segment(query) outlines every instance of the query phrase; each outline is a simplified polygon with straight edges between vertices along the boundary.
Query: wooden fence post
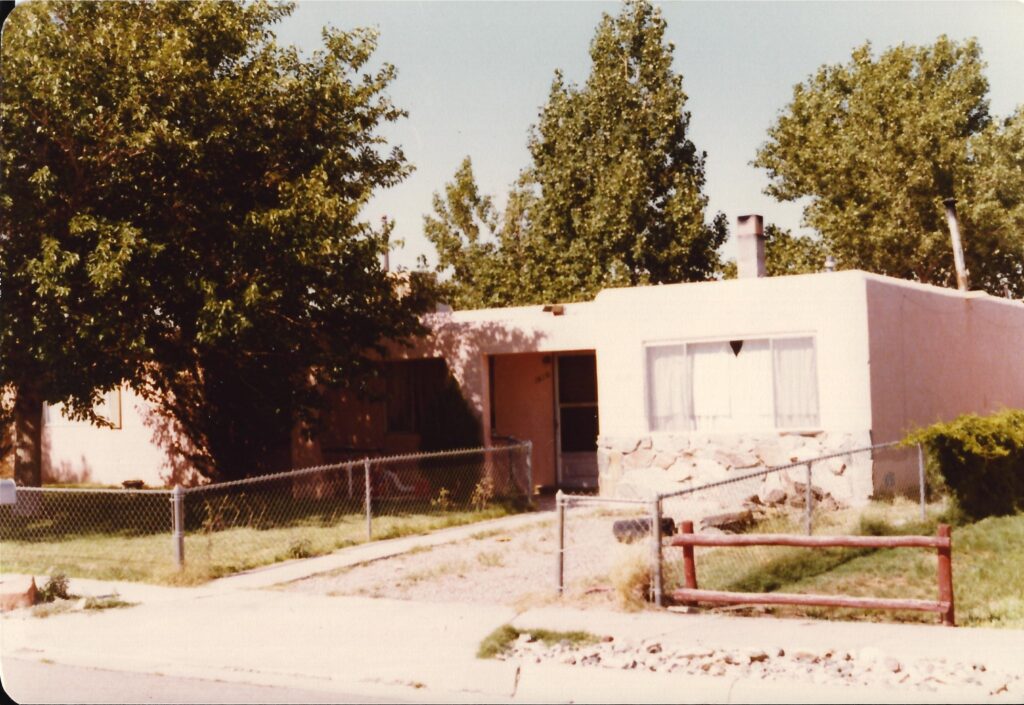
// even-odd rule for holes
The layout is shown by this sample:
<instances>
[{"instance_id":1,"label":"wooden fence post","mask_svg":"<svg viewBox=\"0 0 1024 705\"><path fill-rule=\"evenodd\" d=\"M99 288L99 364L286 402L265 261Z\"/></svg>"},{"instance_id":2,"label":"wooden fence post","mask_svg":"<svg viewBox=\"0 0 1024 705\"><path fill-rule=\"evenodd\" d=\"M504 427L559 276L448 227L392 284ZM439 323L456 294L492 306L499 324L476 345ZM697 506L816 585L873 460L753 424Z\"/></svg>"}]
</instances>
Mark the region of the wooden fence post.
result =
<instances>
[{"instance_id":1,"label":"wooden fence post","mask_svg":"<svg viewBox=\"0 0 1024 705\"><path fill-rule=\"evenodd\" d=\"M948 609L942 613L941 623L946 626L955 626L954 596L952 580L951 541L951 531L949 525L940 524L938 528L938 537L948 539L949 543L938 548L938 570L937 568L939 601L948 603Z\"/></svg>"},{"instance_id":2,"label":"wooden fence post","mask_svg":"<svg viewBox=\"0 0 1024 705\"><path fill-rule=\"evenodd\" d=\"M694 554L694 547L691 545L683 545L683 552L684 576L684 586L688 589L697 589L698 586L697 581ZM681 522L680 533L685 535L688 534L693 534L693 521L686 520ZM696 606L696 602L685 603L689 606Z\"/></svg>"}]
</instances>

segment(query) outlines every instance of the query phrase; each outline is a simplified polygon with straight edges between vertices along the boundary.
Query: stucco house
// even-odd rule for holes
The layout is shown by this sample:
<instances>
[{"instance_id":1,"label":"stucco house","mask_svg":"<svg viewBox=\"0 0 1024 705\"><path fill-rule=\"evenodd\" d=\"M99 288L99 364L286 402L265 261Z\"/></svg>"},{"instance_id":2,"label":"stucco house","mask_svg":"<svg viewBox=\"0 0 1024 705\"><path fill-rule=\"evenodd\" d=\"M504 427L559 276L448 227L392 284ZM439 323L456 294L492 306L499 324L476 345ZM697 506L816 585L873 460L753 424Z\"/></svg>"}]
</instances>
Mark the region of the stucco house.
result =
<instances>
[{"instance_id":1,"label":"stucco house","mask_svg":"<svg viewBox=\"0 0 1024 705\"><path fill-rule=\"evenodd\" d=\"M376 399L334 398L327 432L308 444L295 435L292 463L302 465L349 457L362 452L405 452L427 447L448 418L467 417L488 445L509 437L533 440L533 482L540 487L595 490L608 495L639 496L719 479L739 471L900 439L910 429L967 412L983 413L1024 405L1024 303L977 292L962 292L853 270L764 278L762 220L752 215L739 221L739 279L604 290L588 302L430 314L427 321L431 332L411 348L396 348ZM146 411L127 389L120 392L120 429L47 427L48 466L73 475L88 467L93 481L119 481L130 475L158 485L160 452L143 421ZM916 485L916 458L910 452L852 456L826 474L832 495L853 502ZM455 389L463 409L439 414L436 400Z\"/></svg>"}]
</instances>

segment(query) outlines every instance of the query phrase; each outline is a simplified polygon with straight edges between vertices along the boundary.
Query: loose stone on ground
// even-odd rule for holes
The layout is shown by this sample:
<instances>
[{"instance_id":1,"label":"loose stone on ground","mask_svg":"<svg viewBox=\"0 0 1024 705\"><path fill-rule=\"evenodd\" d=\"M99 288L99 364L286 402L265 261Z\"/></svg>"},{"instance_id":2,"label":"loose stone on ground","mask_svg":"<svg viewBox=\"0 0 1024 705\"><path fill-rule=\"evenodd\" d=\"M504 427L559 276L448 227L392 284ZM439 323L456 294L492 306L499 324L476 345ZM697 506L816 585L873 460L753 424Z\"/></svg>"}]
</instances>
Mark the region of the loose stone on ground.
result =
<instances>
[{"instance_id":1,"label":"loose stone on ground","mask_svg":"<svg viewBox=\"0 0 1024 705\"><path fill-rule=\"evenodd\" d=\"M1024 697L1024 681L1020 674L997 672L980 663L969 664L943 659L922 659L912 662L899 660L875 648L864 648L855 654L838 649L822 651L796 647L787 652L785 648L737 650L694 650L652 640L637 642L606 640L578 647L565 642L549 645L524 632L499 659L535 663L550 661L577 666L710 676L807 680L823 684L852 686L883 685L898 691L912 690L940 694L951 689L974 692L980 697L1010 693Z\"/></svg>"}]
</instances>

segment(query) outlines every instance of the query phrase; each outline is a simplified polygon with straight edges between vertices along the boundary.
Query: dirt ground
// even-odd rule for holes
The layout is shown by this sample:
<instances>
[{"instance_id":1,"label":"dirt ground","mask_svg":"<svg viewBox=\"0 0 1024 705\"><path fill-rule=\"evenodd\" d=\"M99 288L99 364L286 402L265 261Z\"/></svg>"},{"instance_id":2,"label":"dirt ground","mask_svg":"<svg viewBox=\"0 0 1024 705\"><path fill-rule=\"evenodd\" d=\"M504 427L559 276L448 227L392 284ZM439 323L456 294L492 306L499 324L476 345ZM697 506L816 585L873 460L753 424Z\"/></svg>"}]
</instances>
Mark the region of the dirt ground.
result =
<instances>
[{"instance_id":1,"label":"dirt ground","mask_svg":"<svg viewBox=\"0 0 1024 705\"><path fill-rule=\"evenodd\" d=\"M466 540L412 552L291 583L283 589L326 594L360 595L412 600L504 604L522 607L545 603L557 598L557 525L553 517L531 526L508 531L495 530L483 531ZM575 602L614 604L615 599L611 589L616 571L627 571L630 566L649 559L650 543L644 540L629 545L617 542L611 529L616 521L629 521L642 515L645 510L610 511L598 508L574 508L567 512L565 527L566 556L564 574L567 596Z\"/></svg>"}]
</instances>

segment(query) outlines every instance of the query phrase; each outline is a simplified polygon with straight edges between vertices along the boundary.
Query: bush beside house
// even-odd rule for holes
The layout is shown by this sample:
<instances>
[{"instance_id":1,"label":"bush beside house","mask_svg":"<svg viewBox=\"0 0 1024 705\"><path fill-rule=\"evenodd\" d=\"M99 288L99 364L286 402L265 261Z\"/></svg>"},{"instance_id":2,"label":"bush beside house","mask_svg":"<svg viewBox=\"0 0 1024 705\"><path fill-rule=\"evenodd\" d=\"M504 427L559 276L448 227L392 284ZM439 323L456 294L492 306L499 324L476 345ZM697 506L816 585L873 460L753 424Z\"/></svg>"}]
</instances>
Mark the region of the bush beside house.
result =
<instances>
[{"instance_id":1,"label":"bush beside house","mask_svg":"<svg viewBox=\"0 0 1024 705\"><path fill-rule=\"evenodd\" d=\"M934 488L948 491L960 509L970 518L978 519L988 516L1008 515L1024 511L1024 410L1012 409L987 416L965 414L948 423L938 423L911 434L906 440L907 444L922 443L928 450L929 484Z\"/></svg>"}]
</instances>

